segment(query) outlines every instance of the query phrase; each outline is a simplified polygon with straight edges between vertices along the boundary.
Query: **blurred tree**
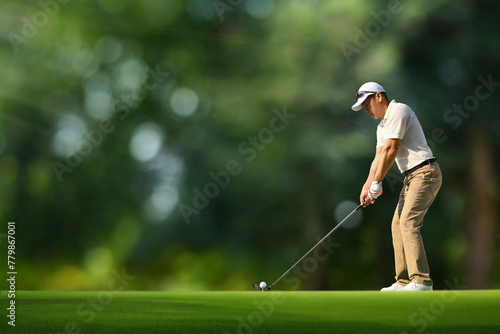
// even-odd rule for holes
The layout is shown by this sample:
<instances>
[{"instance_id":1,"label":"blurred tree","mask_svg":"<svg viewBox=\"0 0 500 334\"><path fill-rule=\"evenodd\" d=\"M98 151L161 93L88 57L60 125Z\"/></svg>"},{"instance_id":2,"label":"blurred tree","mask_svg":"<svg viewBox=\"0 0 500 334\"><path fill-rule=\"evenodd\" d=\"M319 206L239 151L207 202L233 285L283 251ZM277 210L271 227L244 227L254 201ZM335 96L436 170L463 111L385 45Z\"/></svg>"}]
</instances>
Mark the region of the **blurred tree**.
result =
<instances>
[{"instance_id":1,"label":"blurred tree","mask_svg":"<svg viewBox=\"0 0 500 334\"><path fill-rule=\"evenodd\" d=\"M497 286L500 273L494 270L498 257L498 195L487 192L488 185L500 182L493 167L500 145L497 91L492 92L468 118L446 113L475 91L479 76L499 81L497 58L500 53L496 14L499 3L489 0L471 1L401 2L401 10L388 16L387 1L244 1L219 16L211 0L145 1L140 2L103 0L65 3L15 52L8 33L23 34L25 22L44 13L38 2L0 2L2 15L0 57L3 64L0 99L0 221L17 221L23 270L31 274L19 278L24 289L86 289L104 287L113 268L125 268L137 277L129 287L139 289L247 289L251 280L261 277L277 277L336 224L335 210L346 200L356 202L374 151L376 122L349 109L360 83L375 80L385 85L390 97L409 104L417 112L444 171L445 183L424 224L433 275L438 288L446 278L461 277L477 264L482 269L471 274L469 286ZM390 222L403 178L393 169L383 198L363 212L362 224L334 235L335 251L299 282L306 289L375 289L393 279ZM229 161L236 161L242 169L222 187L213 177L227 170ZM179 208L181 203L193 207L197 193L207 197L187 222ZM366 44L348 60L340 47L342 43L356 44L364 38ZM60 180L53 168L55 162L69 167ZM485 163L470 168L468 156ZM277 114L294 116L284 121ZM110 132L100 130L106 121Z\"/></svg>"},{"instance_id":2,"label":"blurred tree","mask_svg":"<svg viewBox=\"0 0 500 334\"><path fill-rule=\"evenodd\" d=\"M470 131L468 139L469 162L468 166L469 170L469 182L468 186L470 190L471 204L471 215L468 221L468 241L469 245L468 250L466 274L467 274L467 286L472 289L483 289L492 287L493 282L492 277L494 263L498 224L499 218L497 201L494 196L494 189L490 181L498 179L498 176L496 172L493 146L490 140L479 127L475 126Z\"/></svg>"},{"instance_id":3,"label":"blurred tree","mask_svg":"<svg viewBox=\"0 0 500 334\"><path fill-rule=\"evenodd\" d=\"M496 61L491 56L499 51L492 41L500 38L492 12L493 8L500 9L499 3L488 0L471 2L448 2L431 12L421 26L419 33L406 41L405 59L404 63L409 73L408 87L415 87L425 98L421 106L438 112L431 116L436 127L428 135L435 146L435 150L444 170L444 192L456 181L459 191L467 197L467 209L463 217L456 217L452 225L467 234L467 244L461 267L465 269L466 280L469 288L490 288L495 286L492 275L493 259L499 250L497 246L499 217L497 210L499 198L492 193L490 184L498 182L498 176L492 166L498 155L500 139L497 131L493 130L499 126L498 108L499 98L495 92L497 83L500 78ZM435 80L441 81L445 86L437 86ZM481 16L481 22L476 21Z\"/></svg>"}]
</instances>

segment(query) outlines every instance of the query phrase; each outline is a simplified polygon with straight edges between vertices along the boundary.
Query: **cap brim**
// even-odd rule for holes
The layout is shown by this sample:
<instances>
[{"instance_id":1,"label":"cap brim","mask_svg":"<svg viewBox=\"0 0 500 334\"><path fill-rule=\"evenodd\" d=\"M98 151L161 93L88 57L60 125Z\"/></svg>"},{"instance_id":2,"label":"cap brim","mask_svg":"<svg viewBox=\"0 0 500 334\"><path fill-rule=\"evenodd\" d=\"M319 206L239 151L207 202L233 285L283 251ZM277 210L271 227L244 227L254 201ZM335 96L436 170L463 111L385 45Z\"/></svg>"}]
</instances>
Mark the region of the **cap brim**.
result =
<instances>
[{"instance_id":1,"label":"cap brim","mask_svg":"<svg viewBox=\"0 0 500 334\"><path fill-rule=\"evenodd\" d=\"M358 99L358 100L351 108L352 110L357 111L358 111L362 109L362 104L366 99L369 96L373 95L375 93L366 93L362 98Z\"/></svg>"}]
</instances>

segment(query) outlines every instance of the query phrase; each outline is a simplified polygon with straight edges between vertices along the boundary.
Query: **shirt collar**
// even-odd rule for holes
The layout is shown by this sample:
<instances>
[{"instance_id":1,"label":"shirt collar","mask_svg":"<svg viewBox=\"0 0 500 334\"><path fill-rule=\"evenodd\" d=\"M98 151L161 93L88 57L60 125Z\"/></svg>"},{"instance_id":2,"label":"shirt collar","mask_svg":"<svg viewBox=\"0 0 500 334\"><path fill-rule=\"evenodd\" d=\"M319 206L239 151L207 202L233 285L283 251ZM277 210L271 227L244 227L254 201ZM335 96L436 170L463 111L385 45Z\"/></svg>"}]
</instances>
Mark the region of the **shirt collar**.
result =
<instances>
[{"instance_id":1,"label":"shirt collar","mask_svg":"<svg viewBox=\"0 0 500 334\"><path fill-rule=\"evenodd\" d=\"M383 118L384 122L387 118L388 120L388 117L391 111L393 106L397 103L396 102L395 100L392 100L389 105Z\"/></svg>"}]
</instances>

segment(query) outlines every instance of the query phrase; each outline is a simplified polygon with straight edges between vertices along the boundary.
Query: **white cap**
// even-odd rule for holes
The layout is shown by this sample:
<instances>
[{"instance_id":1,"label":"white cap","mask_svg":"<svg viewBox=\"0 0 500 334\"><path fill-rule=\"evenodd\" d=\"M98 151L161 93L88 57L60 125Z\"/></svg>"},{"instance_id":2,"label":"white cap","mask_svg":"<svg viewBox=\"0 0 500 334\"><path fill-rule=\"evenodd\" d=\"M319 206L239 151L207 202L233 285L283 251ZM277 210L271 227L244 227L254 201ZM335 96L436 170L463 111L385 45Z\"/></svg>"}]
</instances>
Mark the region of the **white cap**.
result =
<instances>
[{"instance_id":1,"label":"white cap","mask_svg":"<svg viewBox=\"0 0 500 334\"><path fill-rule=\"evenodd\" d=\"M359 89L357 94L356 95L357 101L351 108L355 111L359 111L362 107L361 105L367 97L374 94L378 92L385 92L384 88L382 86L375 82L367 82L362 85Z\"/></svg>"}]
</instances>

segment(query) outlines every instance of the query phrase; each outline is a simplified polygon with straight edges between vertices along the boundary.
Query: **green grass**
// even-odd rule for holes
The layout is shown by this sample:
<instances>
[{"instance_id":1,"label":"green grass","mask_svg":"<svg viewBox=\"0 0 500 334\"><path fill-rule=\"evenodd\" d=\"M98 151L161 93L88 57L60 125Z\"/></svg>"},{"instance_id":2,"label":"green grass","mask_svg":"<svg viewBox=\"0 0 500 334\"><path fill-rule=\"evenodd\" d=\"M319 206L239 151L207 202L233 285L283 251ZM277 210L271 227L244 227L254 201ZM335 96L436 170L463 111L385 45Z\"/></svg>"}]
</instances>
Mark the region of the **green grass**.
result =
<instances>
[{"instance_id":1,"label":"green grass","mask_svg":"<svg viewBox=\"0 0 500 334\"><path fill-rule=\"evenodd\" d=\"M16 293L16 328L7 325L6 309L7 301L6 293L2 290L0 332L31 333L237 333L452 333L500 333L500 291L495 290L475 291L445 291L408 293L396 292L385 293L370 291L340 292L218 292L111 292L107 291L63 292L21 291Z\"/></svg>"}]
</instances>

